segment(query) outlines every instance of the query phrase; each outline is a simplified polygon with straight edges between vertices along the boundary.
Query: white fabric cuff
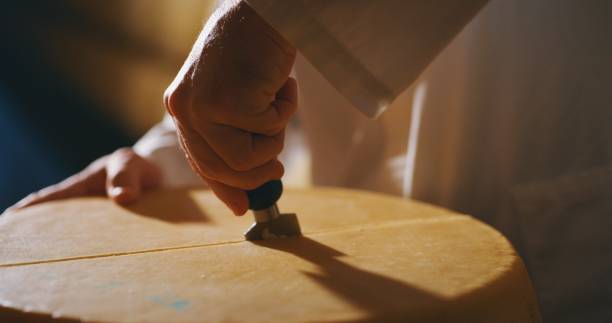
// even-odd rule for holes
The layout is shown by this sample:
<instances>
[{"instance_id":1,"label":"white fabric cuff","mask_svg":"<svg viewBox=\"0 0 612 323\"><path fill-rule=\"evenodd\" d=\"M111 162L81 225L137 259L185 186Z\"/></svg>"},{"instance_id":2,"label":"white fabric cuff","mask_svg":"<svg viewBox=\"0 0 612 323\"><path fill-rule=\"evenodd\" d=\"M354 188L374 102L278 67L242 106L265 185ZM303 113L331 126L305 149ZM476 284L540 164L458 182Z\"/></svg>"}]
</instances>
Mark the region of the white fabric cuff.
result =
<instances>
[{"instance_id":1,"label":"white fabric cuff","mask_svg":"<svg viewBox=\"0 0 612 323\"><path fill-rule=\"evenodd\" d=\"M322 1L291 0L246 0L248 4L282 35L293 44L314 67L345 97L357 108L370 117L378 117L392 101L415 80L435 57L479 10L488 0L439 1L422 1L388 0L364 1L330 0Z\"/></svg>"},{"instance_id":2,"label":"white fabric cuff","mask_svg":"<svg viewBox=\"0 0 612 323\"><path fill-rule=\"evenodd\" d=\"M174 123L170 116L166 115L162 121L151 129L135 144L133 148L136 153L158 166L162 174L162 187L195 187L206 186L204 181L192 170L187 161L184 153L180 147Z\"/></svg>"}]
</instances>

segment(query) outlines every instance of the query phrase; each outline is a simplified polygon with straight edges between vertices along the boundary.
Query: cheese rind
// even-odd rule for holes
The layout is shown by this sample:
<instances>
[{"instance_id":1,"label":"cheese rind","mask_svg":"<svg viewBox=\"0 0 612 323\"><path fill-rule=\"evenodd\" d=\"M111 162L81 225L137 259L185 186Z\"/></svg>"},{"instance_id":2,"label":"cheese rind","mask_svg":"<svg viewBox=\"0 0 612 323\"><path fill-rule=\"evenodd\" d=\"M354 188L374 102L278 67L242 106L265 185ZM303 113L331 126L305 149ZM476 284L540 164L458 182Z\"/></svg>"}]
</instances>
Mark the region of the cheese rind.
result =
<instances>
[{"instance_id":1,"label":"cheese rind","mask_svg":"<svg viewBox=\"0 0 612 323\"><path fill-rule=\"evenodd\" d=\"M287 191L281 202L281 209L296 212L304 229L304 237L252 243L239 238L251 219L233 217L206 191L168 191L152 193L130 212L101 199L80 199L44 204L35 209L7 215L0 225L0 231L11 232L23 242L20 250L45 249L49 251L32 250L24 256L0 244L2 255L13 255L0 264L0 302L5 308L20 311L27 317L26 311L69 318L99 321L234 321L265 322L418 320L422 322L451 320L455 322L540 322L539 314L532 287L522 262L506 239L492 228L468 216L454 214L447 210L377 194L335 189ZM162 221L143 216L184 193L192 198L196 207L206 213L206 221L182 222L168 216ZM60 226L65 236L80 230L77 241L89 233L91 237L112 235L97 243L58 243L53 235ZM140 243L137 234L124 241L115 234L142 231ZM85 220L97 221L97 228L84 224ZM46 233L39 231L45 222L51 229ZM127 218L115 223L110 219ZM28 236L38 237L28 243ZM131 226L117 229L118 224Z\"/></svg>"}]
</instances>

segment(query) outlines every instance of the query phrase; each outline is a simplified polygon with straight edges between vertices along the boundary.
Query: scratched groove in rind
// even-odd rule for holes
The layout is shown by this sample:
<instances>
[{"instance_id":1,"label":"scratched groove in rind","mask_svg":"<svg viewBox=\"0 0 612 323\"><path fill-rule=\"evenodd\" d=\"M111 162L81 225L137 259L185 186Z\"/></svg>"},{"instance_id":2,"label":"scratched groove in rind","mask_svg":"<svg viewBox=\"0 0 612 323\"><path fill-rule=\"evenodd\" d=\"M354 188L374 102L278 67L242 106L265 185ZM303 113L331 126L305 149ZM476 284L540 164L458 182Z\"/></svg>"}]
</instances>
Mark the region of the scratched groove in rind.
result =
<instances>
[{"instance_id":1,"label":"scratched groove in rind","mask_svg":"<svg viewBox=\"0 0 612 323\"><path fill-rule=\"evenodd\" d=\"M36 261L0 264L0 269L2 268L53 263L68 261L72 261L123 256L147 253L162 252L177 250L226 245L240 243L249 243L243 240L238 240L234 241L226 241L222 242L196 245L181 246L143 250L123 252L104 254L70 257ZM400 225L407 223L411 223L411 224L443 221L454 221L467 220L467 217L463 216L452 215L447 218L440 218L420 220L401 220L380 224L366 228L362 227L357 227L342 229L317 232L310 233L309 236L315 236L323 234L339 233L351 231L370 230L374 230L391 226Z\"/></svg>"},{"instance_id":2,"label":"scratched groove in rind","mask_svg":"<svg viewBox=\"0 0 612 323\"><path fill-rule=\"evenodd\" d=\"M77 259L100 255L119 255L145 251L244 240L243 233L252 223L253 218L250 214L240 217L233 216L223 204L211 193L204 190L179 189L149 192L133 206L123 208L103 198L91 197L52 202L34 206L15 213L0 216L0 266L20 263L35 263L66 258ZM318 188L314 190L287 190L279 202L280 211L297 213L302 230L307 235L350 228L369 228L383 223L410 220L429 220L454 216L450 211L420 203L375 193L340 189Z\"/></svg>"},{"instance_id":3,"label":"scratched groove in rind","mask_svg":"<svg viewBox=\"0 0 612 323\"><path fill-rule=\"evenodd\" d=\"M134 251L117 253L103 254L84 256L71 257L27 262L16 263L0 264L0 268L23 266L62 262L67 261L71 261L92 259L113 257L149 253L177 250L196 248L211 246L215 246L224 245L243 242L244 241L230 241L224 242L207 244L199 245L185 246L162 248L147 250Z\"/></svg>"}]
</instances>

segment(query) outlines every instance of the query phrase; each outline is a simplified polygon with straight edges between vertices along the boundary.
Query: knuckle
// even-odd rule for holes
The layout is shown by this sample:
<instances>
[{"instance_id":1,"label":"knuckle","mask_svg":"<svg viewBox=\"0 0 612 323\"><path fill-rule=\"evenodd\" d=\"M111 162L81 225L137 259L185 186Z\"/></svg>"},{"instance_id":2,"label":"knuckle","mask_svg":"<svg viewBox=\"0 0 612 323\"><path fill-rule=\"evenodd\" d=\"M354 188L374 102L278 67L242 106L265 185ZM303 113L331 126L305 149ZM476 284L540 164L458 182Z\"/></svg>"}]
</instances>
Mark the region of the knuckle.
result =
<instances>
[{"instance_id":1,"label":"knuckle","mask_svg":"<svg viewBox=\"0 0 612 323\"><path fill-rule=\"evenodd\" d=\"M174 94L175 92L172 88L167 88L164 93L163 96L163 102L164 106L169 113L172 114L176 106L176 99Z\"/></svg>"},{"instance_id":2,"label":"knuckle","mask_svg":"<svg viewBox=\"0 0 612 323\"><path fill-rule=\"evenodd\" d=\"M164 91L163 98L163 105L169 112L171 109L170 98L171 94L171 90L168 88Z\"/></svg>"},{"instance_id":3,"label":"knuckle","mask_svg":"<svg viewBox=\"0 0 612 323\"><path fill-rule=\"evenodd\" d=\"M260 66L254 67L250 65L246 65L240 69L240 78L236 81L239 85L240 91L239 90L240 95L233 100L242 99L242 101L246 98L251 99L259 99L256 101L272 101L276 95L275 90L279 82L277 77L267 69L263 68ZM246 102L241 102L242 103L248 103Z\"/></svg>"},{"instance_id":4,"label":"knuckle","mask_svg":"<svg viewBox=\"0 0 612 323\"><path fill-rule=\"evenodd\" d=\"M27 201L34 201L40 198L43 195L39 192L34 192L29 194L22 200Z\"/></svg>"},{"instance_id":5,"label":"knuckle","mask_svg":"<svg viewBox=\"0 0 612 323\"><path fill-rule=\"evenodd\" d=\"M130 148L128 147L124 147L117 149L113 154L118 157L129 158L134 158L136 155L134 151Z\"/></svg>"},{"instance_id":6,"label":"knuckle","mask_svg":"<svg viewBox=\"0 0 612 323\"><path fill-rule=\"evenodd\" d=\"M131 148L124 147L117 150L112 154L112 158L109 160L109 164L113 162L113 160L118 163L116 167L118 166L120 171L125 168L135 165L141 159L139 155L134 152Z\"/></svg>"},{"instance_id":7,"label":"knuckle","mask_svg":"<svg viewBox=\"0 0 612 323\"><path fill-rule=\"evenodd\" d=\"M187 92L180 84L179 86L169 86L164 93L163 98L163 102L166 109L170 114L178 118L184 116L190 105L189 100Z\"/></svg>"}]
</instances>

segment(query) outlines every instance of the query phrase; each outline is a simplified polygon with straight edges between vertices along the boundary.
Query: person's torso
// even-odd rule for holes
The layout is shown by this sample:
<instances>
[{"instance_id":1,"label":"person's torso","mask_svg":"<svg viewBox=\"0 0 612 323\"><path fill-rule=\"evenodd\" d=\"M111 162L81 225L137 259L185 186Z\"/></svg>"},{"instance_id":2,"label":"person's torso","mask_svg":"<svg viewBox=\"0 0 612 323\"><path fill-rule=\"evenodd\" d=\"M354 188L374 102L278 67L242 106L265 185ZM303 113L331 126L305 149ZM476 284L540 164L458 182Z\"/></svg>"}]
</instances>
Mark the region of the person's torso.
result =
<instances>
[{"instance_id":1,"label":"person's torso","mask_svg":"<svg viewBox=\"0 0 612 323\"><path fill-rule=\"evenodd\" d=\"M599 295L609 295L612 287L608 278L612 260L600 259L609 253L612 243L606 232L612 221L612 166L612 90L607 89L612 83L612 7L606 0L582 2L568 0L526 1L492 1L436 59L413 86L400 97L379 120L369 121L353 109L306 64L298 62L297 70L303 96L301 111L312 156L314 184L355 187L405 195L470 214L496 226L508 235L526 259L543 303L545 317L565 312L567 321L574 319L573 314L591 312L598 320L612 313L599 313L601 296L577 304L576 295L600 290Z\"/></svg>"}]
</instances>

